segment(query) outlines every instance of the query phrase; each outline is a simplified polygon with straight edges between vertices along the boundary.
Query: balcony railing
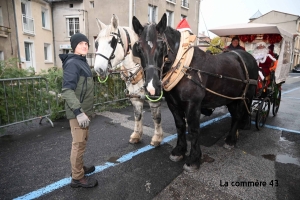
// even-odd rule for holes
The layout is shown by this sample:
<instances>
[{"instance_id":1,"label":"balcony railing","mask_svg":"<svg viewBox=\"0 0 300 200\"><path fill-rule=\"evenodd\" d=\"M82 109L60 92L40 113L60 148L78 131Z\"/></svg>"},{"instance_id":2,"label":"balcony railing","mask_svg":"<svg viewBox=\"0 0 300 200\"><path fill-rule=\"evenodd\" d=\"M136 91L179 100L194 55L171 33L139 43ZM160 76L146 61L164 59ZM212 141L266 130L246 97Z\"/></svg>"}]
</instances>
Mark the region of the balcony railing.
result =
<instances>
[{"instance_id":1,"label":"balcony railing","mask_svg":"<svg viewBox=\"0 0 300 200\"><path fill-rule=\"evenodd\" d=\"M31 34L35 35L34 34L34 20L33 18L28 16L22 15L22 16L23 32Z\"/></svg>"},{"instance_id":2,"label":"balcony railing","mask_svg":"<svg viewBox=\"0 0 300 200\"><path fill-rule=\"evenodd\" d=\"M189 8L189 4L188 1L184 0L181 1L181 6L187 8Z\"/></svg>"},{"instance_id":3,"label":"balcony railing","mask_svg":"<svg viewBox=\"0 0 300 200\"><path fill-rule=\"evenodd\" d=\"M8 37L8 34L11 32L11 28L3 26L0 26L0 36L4 37Z\"/></svg>"}]
</instances>

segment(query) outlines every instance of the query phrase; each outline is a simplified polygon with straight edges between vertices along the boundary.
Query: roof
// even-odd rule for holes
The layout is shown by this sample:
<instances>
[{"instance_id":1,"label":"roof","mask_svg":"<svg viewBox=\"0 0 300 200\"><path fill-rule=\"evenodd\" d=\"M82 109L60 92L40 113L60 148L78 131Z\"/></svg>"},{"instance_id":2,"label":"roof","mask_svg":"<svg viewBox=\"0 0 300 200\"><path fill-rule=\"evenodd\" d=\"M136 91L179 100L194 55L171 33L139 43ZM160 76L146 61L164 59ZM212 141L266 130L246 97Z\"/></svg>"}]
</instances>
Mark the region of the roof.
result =
<instances>
[{"instance_id":1,"label":"roof","mask_svg":"<svg viewBox=\"0 0 300 200\"><path fill-rule=\"evenodd\" d=\"M293 38L293 34L289 32L288 32L274 24L269 24L251 23L246 23L242 24L238 24L223 26L211 29L209 31L219 36L241 35L261 34L281 34L281 35L286 37Z\"/></svg>"},{"instance_id":2,"label":"roof","mask_svg":"<svg viewBox=\"0 0 300 200\"><path fill-rule=\"evenodd\" d=\"M252 17L251 16L249 20L255 19L261 17L262 15L260 11L258 10Z\"/></svg>"},{"instance_id":3,"label":"roof","mask_svg":"<svg viewBox=\"0 0 300 200\"><path fill-rule=\"evenodd\" d=\"M299 15L288 13L283 12L274 10L272 10L268 12L260 16L260 17L268 15L273 12L274 12L286 15L294 16L296 18L300 17Z\"/></svg>"}]
</instances>

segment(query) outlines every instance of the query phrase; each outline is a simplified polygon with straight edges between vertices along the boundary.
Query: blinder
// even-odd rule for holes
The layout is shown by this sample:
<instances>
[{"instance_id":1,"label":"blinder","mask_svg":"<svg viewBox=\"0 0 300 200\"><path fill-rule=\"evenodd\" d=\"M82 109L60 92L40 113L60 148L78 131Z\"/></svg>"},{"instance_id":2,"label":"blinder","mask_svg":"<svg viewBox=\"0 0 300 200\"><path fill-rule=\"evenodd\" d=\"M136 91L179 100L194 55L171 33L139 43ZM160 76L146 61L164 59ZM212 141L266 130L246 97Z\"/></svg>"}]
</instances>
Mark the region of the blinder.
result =
<instances>
[{"instance_id":1,"label":"blinder","mask_svg":"<svg viewBox=\"0 0 300 200\"><path fill-rule=\"evenodd\" d=\"M108 59L109 66L113 66L111 64L111 60L115 58L115 54L114 54L118 43L120 43L122 46L124 50L124 44L121 38L121 35L119 30L118 28L118 33L112 32L110 32L110 36L113 36L111 41L110 42L111 46L113 50L110 56L108 57L107 57L100 53L95 53L96 57L98 55L106 59L107 61ZM95 44L96 50L98 50L98 41L96 41Z\"/></svg>"}]
</instances>

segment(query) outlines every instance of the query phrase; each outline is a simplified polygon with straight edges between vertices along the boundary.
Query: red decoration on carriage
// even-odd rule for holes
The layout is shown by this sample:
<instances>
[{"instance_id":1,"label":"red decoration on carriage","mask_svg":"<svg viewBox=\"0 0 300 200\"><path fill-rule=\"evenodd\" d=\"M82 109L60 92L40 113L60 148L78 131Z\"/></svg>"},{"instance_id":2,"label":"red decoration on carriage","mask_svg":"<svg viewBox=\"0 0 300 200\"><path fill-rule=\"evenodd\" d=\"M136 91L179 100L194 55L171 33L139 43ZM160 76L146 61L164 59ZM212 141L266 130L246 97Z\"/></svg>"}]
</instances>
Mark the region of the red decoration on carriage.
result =
<instances>
[{"instance_id":1,"label":"red decoration on carriage","mask_svg":"<svg viewBox=\"0 0 300 200\"><path fill-rule=\"evenodd\" d=\"M282 40L282 36L278 34L264 34L263 37L263 41L267 42L271 44L278 43Z\"/></svg>"},{"instance_id":2,"label":"red decoration on carriage","mask_svg":"<svg viewBox=\"0 0 300 200\"><path fill-rule=\"evenodd\" d=\"M239 37L241 41L245 43L248 42L250 43L254 41L256 37L256 35L240 35Z\"/></svg>"}]
</instances>

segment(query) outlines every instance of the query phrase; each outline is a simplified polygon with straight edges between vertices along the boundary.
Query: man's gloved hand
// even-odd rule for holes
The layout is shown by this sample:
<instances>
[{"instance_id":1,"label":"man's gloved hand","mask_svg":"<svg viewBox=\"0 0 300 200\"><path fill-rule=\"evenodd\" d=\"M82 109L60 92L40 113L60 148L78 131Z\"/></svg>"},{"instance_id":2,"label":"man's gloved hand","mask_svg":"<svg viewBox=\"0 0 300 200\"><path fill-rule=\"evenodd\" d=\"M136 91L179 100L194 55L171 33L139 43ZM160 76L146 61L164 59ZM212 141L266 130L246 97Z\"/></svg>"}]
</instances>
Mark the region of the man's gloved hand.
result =
<instances>
[{"instance_id":1,"label":"man's gloved hand","mask_svg":"<svg viewBox=\"0 0 300 200\"><path fill-rule=\"evenodd\" d=\"M84 113L81 113L76 116L76 117L80 127L83 128L87 128L89 125L90 120L89 120L88 116Z\"/></svg>"}]
</instances>

